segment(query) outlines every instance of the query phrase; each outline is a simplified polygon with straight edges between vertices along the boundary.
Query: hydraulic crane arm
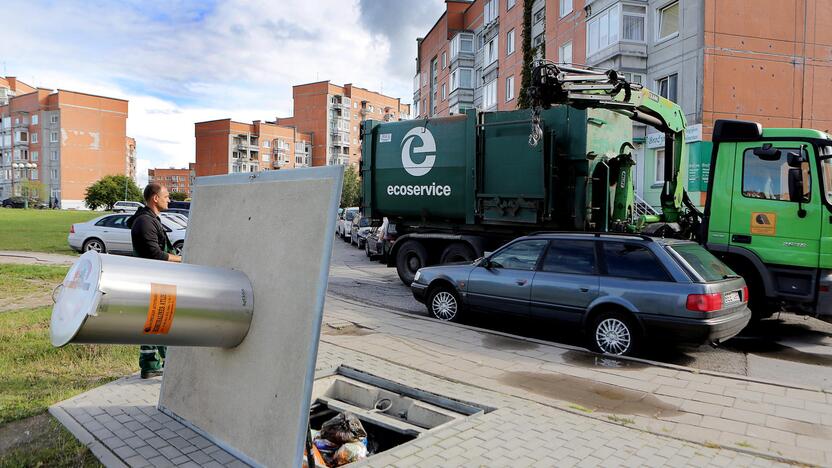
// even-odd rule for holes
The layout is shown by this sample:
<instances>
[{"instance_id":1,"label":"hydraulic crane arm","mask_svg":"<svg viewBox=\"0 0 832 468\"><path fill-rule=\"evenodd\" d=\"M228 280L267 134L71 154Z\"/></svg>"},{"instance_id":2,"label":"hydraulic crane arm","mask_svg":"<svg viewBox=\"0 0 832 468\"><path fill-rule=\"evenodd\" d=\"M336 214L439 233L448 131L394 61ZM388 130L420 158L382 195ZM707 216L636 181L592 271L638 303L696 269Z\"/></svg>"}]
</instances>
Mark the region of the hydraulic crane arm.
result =
<instances>
[{"instance_id":1,"label":"hydraulic crane arm","mask_svg":"<svg viewBox=\"0 0 832 468\"><path fill-rule=\"evenodd\" d=\"M662 215L658 221L669 222L678 222L683 213L683 203L690 206L679 177L686 159L684 140L686 121L684 114L677 104L648 90L639 84L629 83L614 70L604 72L583 68L560 65L544 60L534 62L532 74L532 82L528 91L533 113L533 126L529 144L536 145L542 134L539 122L540 111L554 105L566 105L580 109L591 108L607 109L626 116L634 121L651 126L665 134L665 150L664 181L661 197Z\"/></svg>"}]
</instances>

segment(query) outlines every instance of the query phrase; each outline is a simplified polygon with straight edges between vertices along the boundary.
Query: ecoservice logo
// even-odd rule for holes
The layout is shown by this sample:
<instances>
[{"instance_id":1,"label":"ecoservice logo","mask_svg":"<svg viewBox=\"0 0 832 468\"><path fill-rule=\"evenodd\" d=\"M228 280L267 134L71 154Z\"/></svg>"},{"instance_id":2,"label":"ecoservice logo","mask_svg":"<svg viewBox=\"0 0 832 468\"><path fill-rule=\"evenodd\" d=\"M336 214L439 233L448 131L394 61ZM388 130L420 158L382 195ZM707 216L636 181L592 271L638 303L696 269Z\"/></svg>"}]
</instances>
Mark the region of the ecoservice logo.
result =
<instances>
[{"instance_id":1,"label":"ecoservice logo","mask_svg":"<svg viewBox=\"0 0 832 468\"><path fill-rule=\"evenodd\" d=\"M411 175L416 177L423 176L430 172L435 162L436 156L436 146L434 138L431 132L427 128L420 126L412 129L403 137L402 142L401 159L405 171ZM424 154L425 158L423 162L419 163L414 162L412 154ZM414 141L418 139L422 144L420 147L412 148Z\"/></svg>"}]
</instances>

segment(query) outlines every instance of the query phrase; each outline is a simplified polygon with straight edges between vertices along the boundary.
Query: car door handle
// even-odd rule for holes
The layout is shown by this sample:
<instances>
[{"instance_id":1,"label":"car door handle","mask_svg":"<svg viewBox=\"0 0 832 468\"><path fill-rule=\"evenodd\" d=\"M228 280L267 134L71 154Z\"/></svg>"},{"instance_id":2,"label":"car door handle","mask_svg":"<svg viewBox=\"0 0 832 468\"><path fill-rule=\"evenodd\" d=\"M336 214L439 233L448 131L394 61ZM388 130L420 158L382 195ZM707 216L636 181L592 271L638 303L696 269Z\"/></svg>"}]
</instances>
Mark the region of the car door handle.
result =
<instances>
[{"instance_id":1,"label":"car door handle","mask_svg":"<svg viewBox=\"0 0 832 468\"><path fill-rule=\"evenodd\" d=\"M749 235L738 235L734 234L736 235L732 235L732 242L737 243L751 244L752 242L752 237Z\"/></svg>"},{"instance_id":2,"label":"car door handle","mask_svg":"<svg viewBox=\"0 0 832 468\"><path fill-rule=\"evenodd\" d=\"M580 287L579 290L581 292L585 292L583 293L589 292L589 288L585 287Z\"/></svg>"},{"instance_id":3,"label":"car door handle","mask_svg":"<svg viewBox=\"0 0 832 468\"><path fill-rule=\"evenodd\" d=\"M516 279L516 284L520 286L523 286L527 284L527 280L523 279L518 279L517 281Z\"/></svg>"}]
</instances>

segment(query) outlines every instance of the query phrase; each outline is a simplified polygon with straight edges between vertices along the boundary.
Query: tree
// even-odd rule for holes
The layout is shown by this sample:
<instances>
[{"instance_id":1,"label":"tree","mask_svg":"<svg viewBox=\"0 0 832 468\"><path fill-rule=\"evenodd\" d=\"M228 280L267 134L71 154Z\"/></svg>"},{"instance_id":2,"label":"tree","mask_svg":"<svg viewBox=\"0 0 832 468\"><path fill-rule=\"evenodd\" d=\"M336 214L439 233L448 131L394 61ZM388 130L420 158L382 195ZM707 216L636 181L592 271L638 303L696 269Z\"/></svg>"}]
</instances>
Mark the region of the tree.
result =
<instances>
[{"instance_id":1,"label":"tree","mask_svg":"<svg viewBox=\"0 0 832 468\"><path fill-rule=\"evenodd\" d=\"M169 196L171 200L178 201L185 201L187 197L187 194L183 192L170 192Z\"/></svg>"},{"instance_id":2,"label":"tree","mask_svg":"<svg viewBox=\"0 0 832 468\"><path fill-rule=\"evenodd\" d=\"M114 203L121 200L132 201L142 201L142 192L136 184L134 180L123 175L109 175L100 179L87 188L84 200L86 205L91 209L104 208L108 210L112 210Z\"/></svg>"},{"instance_id":3,"label":"tree","mask_svg":"<svg viewBox=\"0 0 832 468\"><path fill-rule=\"evenodd\" d=\"M358 172L354 166L350 165L345 169L341 199L341 207L349 207L358 206L360 202L360 195L361 191L360 180Z\"/></svg>"},{"instance_id":4,"label":"tree","mask_svg":"<svg viewBox=\"0 0 832 468\"><path fill-rule=\"evenodd\" d=\"M531 67L534 59L535 49L532 45L531 31L532 17L532 9L533 1L529 0L524 0L523 5L522 45L523 59L521 74L521 86L518 99L518 109L526 109L531 107L531 100L528 91L531 85Z\"/></svg>"},{"instance_id":5,"label":"tree","mask_svg":"<svg viewBox=\"0 0 832 468\"><path fill-rule=\"evenodd\" d=\"M41 201L47 202L47 187L42 182L38 181L26 180L25 179L20 182L21 188L21 192L24 196L28 196L30 203Z\"/></svg>"}]
</instances>

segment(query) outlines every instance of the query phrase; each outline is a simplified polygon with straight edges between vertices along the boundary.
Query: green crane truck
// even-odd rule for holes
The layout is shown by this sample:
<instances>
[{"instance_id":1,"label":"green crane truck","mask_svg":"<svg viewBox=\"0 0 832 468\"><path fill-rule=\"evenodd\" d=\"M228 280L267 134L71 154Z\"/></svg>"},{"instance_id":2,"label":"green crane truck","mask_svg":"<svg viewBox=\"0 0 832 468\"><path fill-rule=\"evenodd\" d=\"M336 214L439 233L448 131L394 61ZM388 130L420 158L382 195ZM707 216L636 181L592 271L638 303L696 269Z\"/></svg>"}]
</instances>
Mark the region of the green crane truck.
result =
<instances>
[{"instance_id":1,"label":"green crane truck","mask_svg":"<svg viewBox=\"0 0 832 468\"><path fill-rule=\"evenodd\" d=\"M745 277L751 291L751 309L759 319L783 308L832 320L832 139L824 132L801 129L765 129L753 122L720 120L715 123L707 202L702 213L688 199L679 176L688 164L684 142L685 117L678 105L618 76L614 71L601 72L540 62L535 66L529 91L534 106L531 111L478 112L470 109L465 115L385 123L367 120L362 126L362 211L371 219L387 218L396 225L397 237L388 256L388 266L395 266L402 281L409 285L418 269L431 264L473 260L513 238L540 230L643 233L696 239ZM660 216L636 215L632 179L632 121L644 123L665 133L665 169Z\"/></svg>"}]
</instances>

